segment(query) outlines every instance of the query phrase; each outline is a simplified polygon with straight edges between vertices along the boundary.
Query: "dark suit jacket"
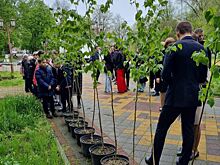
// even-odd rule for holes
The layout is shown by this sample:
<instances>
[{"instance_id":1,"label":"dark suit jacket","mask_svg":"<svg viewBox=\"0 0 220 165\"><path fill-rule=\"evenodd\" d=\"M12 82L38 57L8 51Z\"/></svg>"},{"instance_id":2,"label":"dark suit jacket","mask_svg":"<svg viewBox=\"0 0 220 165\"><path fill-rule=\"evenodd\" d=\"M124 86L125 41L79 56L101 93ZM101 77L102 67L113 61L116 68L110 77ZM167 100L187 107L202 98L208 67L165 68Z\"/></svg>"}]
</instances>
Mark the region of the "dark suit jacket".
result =
<instances>
[{"instance_id":1,"label":"dark suit jacket","mask_svg":"<svg viewBox=\"0 0 220 165\"><path fill-rule=\"evenodd\" d=\"M196 64L191 57L194 51L198 51L205 50L203 46L197 42L192 39L194 38L187 36L182 39L176 42L175 45L181 44L183 49L177 49L177 51L165 56L164 67L162 73L162 79L168 84L168 88L165 99L165 105L176 107L196 107L198 104L198 100L199 84L206 82L207 72L207 67L201 64L197 68Z\"/></svg>"}]
</instances>

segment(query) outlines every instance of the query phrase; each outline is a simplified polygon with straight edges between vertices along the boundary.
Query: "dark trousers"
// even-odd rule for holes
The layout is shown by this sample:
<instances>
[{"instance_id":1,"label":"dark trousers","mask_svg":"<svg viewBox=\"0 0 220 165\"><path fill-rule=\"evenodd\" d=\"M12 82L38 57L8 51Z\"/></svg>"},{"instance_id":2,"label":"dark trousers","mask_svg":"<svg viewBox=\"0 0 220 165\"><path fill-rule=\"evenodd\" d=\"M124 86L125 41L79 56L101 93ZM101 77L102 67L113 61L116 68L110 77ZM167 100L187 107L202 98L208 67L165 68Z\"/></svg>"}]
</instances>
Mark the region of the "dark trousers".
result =
<instances>
[{"instance_id":1,"label":"dark trousers","mask_svg":"<svg viewBox=\"0 0 220 165\"><path fill-rule=\"evenodd\" d=\"M81 95L77 95L77 105L80 106L81 106Z\"/></svg>"},{"instance_id":2,"label":"dark trousers","mask_svg":"<svg viewBox=\"0 0 220 165\"><path fill-rule=\"evenodd\" d=\"M149 84L151 89L154 88L154 82L155 76L153 72L151 70L149 78L150 80L149 79Z\"/></svg>"},{"instance_id":3,"label":"dark trousers","mask_svg":"<svg viewBox=\"0 0 220 165\"><path fill-rule=\"evenodd\" d=\"M63 108L63 110L61 111L66 112L66 101L67 101L69 109L69 111L73 111L72 95L72 88L63 88L65 89L61 89L61 101Z\"/></svg>"},{"instance_id":4,"label":"dark trousers","mask_svg":"<svg viewBox=\"0 0 220 165\"><path fill-rule=\"evenodd\" d=\"M25 92L32 92L32 79L30 78L25 78Z\"/></svg>"},{"instance_id":5,"label":"dark trousers","mask_svg":"<svg viewBox=\"0 0 220 165\"><path fill-rule=\"evenodd\" d=\"M125 76L126 80L127 89L129 89L129 85L130 75L130 70L126 70L125 72Z\"/></svg>"},{"instance_id":6,"label":"dark trousers","mask_svg":"<svg viewBox=\"0 0 220 165\"><path fill-rule=\"evenodd\" d=\"M49 114L48 106L48 102L50 106L50 112L51 110L52 114L55 112L54 103L53 96L44 96L42 97L43 101L43 109L45 113L45 114Z\"/></svg>"},{"instance_id":7,"label":"dark trousers","mask_svg":"<svg viewBox=\"0 0 220 165\"><path fill-rule=\"evenodd\" d=\"M154 89L156 93L159 93L160 91L161 86L159 82L158 84L155 80L155 88Z\"/></svg>"},{"instance_id":8,"label":"dark trousers","mask_svg":"<svg viewBox=\"0 0 220 165\"><path fill-rule=\"evenodd\" d=\"M97 83L100 75L100 70L97 70L96 79Z\"/></svg>"},{"instance_id":9,"label":"dark trousers","mask_svg":"<svg viewBox=\"0 0 220 165\"><path fill-rule=\"evenodd\" d=\"M193 129L195 117L196 107L182 108L177 108L166 106L164 106L160 115L155 135L154 142L154 155L155 165L159 165L159 161L161 156L165 140L167 132L171 125L179 115L181 115L182 133L183 143L182 154L183 154L181 158L179 163L182 165L188 165L192 151L193 144L194 140L194 131ZM151 158L152 160L152 155Z\"/></svg>"},{"instance_id":10,"label":"dark trousers","mask_svg":"<svg viewBox=\"0 0 220 165\"><path fill-rule=\"evenodd\" d=\"M40 98L39 95L38 87L34 85L33 86L32 93L35 97Z\"/></svg>"}]
</instances>

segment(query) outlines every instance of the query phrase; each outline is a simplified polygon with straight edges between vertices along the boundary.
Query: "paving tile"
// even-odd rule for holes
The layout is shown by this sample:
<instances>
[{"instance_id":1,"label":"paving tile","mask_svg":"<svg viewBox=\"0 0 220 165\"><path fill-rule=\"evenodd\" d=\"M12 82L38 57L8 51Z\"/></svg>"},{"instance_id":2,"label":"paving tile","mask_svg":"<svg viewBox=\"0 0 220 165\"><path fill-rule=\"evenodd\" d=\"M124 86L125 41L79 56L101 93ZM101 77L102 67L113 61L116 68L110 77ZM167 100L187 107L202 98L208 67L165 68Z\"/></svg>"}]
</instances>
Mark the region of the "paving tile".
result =
<instances>
[{"instance_id":1,"label":"paving tile","mask_svg":"<svg viewBox=\"0 0 220 165\"><path fill-rule=\"evenodd\" d=\"M163 162L171 162L171 163L175 161L176 159L174 156L166 155L163 154L161 157L160 161Z\"/></svg>"}]
</instances>

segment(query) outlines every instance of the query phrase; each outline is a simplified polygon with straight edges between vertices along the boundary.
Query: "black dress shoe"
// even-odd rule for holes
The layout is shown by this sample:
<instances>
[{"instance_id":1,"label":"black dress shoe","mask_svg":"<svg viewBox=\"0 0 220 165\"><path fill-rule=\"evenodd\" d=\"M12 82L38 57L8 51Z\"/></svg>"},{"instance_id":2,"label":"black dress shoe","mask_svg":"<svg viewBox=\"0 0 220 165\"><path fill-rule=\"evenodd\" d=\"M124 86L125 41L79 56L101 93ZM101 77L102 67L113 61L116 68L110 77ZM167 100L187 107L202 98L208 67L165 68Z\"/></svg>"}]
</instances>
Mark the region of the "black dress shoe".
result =
<instances>
[{"instance_id":1,"label":"black dress shoe","mask_svg":"<svg viewBox=\"0 0 220 165\"><path fill-rule=\"evenodd\" d=\"M153 165L153 161L152 157L147 158L146 156L145 161L145 163L148 165Z\"/></svg>"},{"instance_id":2,"label":"black dress shoe","mask_svg":"<svg viewBox=\"0 0 220 165\"><path fill-rule=\"evenodd\" d=\"M58 115L55 111L52 115L54 116L52 117L58 117Z\"/></svg>"},{"instance_id":3,"label":"black dress shoe","mask_svg":"<svg viewBox=\"0 0 220 165\"><path fill-rule=\"evenodd\" d=\"M178 156L182 156L182 147L180 147L177 152L177 156L180 157Z\"/></svg>"},{"instance_id":4,"label":"black dress shoe","mask_svg":"<svg viewBox=\"0 0 220 165\"><path fill-rule=\"evenodd\" d=\"M54 117L49 113L47 115L46 113L46 117L49 119L52 119Z\"/></svg>"},{"instance_id":5,"label":"black dress shoe","mask_svg":"<svg viewBox=\"0 0 220 165\"><path fill-rule=\"evenodd\" d=\"M155 96L157 96L161 95L157 92L152 95L154 97Z\"/></svg>"},{"instance_id":6,"label":"black dress shoe","mask_svg":"<svg viewBox=\"0 0 220 165\"><path fill-rule=\"evenodd\" d=\"M194 153L193 151L190 157L190 160L197 159L195 158L199 157L199 152L197 151L197 152Z\"/></svg>"}]
</instances>

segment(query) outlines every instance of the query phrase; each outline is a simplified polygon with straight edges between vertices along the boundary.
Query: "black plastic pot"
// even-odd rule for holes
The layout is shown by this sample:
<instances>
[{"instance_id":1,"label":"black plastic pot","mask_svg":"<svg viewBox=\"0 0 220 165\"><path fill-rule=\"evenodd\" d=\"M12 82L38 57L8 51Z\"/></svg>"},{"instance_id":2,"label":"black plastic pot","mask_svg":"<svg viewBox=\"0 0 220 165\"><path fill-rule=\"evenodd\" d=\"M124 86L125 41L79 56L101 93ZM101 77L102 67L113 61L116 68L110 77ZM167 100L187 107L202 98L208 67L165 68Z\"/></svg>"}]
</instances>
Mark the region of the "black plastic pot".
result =
<instances>
[{"instance_id":1,"label":"black plastic pot","mask_svg":"<svg viewBox=\"0 0 220 165\"><path fill-rule=\"evenodd\" d=\"M74 117L75 118L79 116L79 112L78 111L75 111L71 112L64 112L63 115L64 118L68 118L72 117L73 118Z\"/></svg>"},{"instance_id":2,"label":"black plastic pot","mask_svg":"<svg viewBox=\"0 0 220 165\"><path fill-rule=\"evenodd\" d=\"M86 157L90 157L89 147L93 146L92 145L101 143L101 136L97 135L85 135L80 138L81 148L84 156ZM89 141L92 139L93 137L93 141Z\"/></svg>"},{"instance_id":3,"label":"black plastic pot","mask_svg":"<svg viewBox=\"0 0 220 165\"><path fill-rule=\"evenodd\" d=\"M66 124L67 126L69 123L74 121L75 120L71 117L67 117L64 119Z\"/></svg>"},{"instance_id":4,"label":"black plastic pot","mask_svg":"<svg viewBox=\"0 0 220 165\"><path fill-rule=\"evenodd\" d=\"M121 155L116 155L112 154L114 155L110 155L103 157L100 161L101 165L113 165L117 164L124 165L129 165L129 158L127 156ZM116 162L111 162L112 160L119 161L118 163Z\"/></svg>"},{"instance_id":5,"label":"black plastic pot","mask_svg":"<svg viewBox=\"0 0 220 165\"><path fill-rule=\"evenodd\" d=\"M86 132L82 131L84 130L84 127L80 127L82 128L75 128L74 131L76 138L78 146L81 146L80 139L82 136L86 135L90 135L95 133L95 129L91 127L86 127L85 130L90 132Z\"/></svg>"},{"instance_id":6,"label":"black plastic pot","mask_svg":"<svg viewBox=\"0 0 220 165\"><path fill-rule=\"evenodd\" d=\"M76 122L78 121L74 121L74 122L69 123L69 125L71 132L73 138L75 138L75 134L74 129L76 128L83 127L84 126L84 122L82 121ZM85 121L85 126L87 127L88 126L88 122Z\"/></svg>"},{"instance_id":7,"label":"black plastic pot","mask_svg":"<svg viewBox=\"0 0 220 165\"><path fill-rule=\"evenodd\" d=\"M82 122L84 120L83 117L78 117L76 118L65 118L65 122L66 122L68 128L68 132L72 131L71 130L69 124L72 122L79 122L77 121Z\"/></svg>"},{"instance_id":8,"label":"black plastic pot","mask_svg":"<svg viewBox=\"0 0 220 165\"><path fill-rule=\"evenodd\" d=\"M104 157L108 155L111 155L115 153L115 146L111 144L104 143L104 147L107 148L111 148L111 150L113 150L108 153L101 154L100 152L100 154L95 152L97 149L102 147L102 144L96 144L90 147L89 150L91 157L92 161L92 165L101 165L100 160Z\"/></svg>"}]
</instances>

